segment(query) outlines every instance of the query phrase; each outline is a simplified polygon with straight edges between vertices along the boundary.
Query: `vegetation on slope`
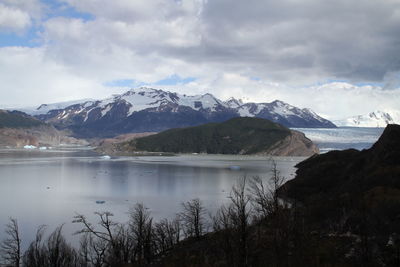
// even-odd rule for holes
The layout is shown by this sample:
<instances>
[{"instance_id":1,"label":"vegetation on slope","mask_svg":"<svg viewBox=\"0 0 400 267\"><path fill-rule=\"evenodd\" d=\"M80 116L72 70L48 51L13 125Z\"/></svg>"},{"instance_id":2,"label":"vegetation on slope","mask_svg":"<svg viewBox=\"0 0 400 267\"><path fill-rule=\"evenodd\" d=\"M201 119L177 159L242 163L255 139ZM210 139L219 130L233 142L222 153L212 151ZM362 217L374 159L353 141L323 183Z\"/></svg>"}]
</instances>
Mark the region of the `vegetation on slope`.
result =
<instances>
[{"instance_id":1,"label":"vegetation on slope","mask_svg":"<svg viewBox=\"0 0 400 267\"><path fill-rule=\"evenodd\" d=\"M322 220L332 221L333 217L337 220L343 219L344 213L349 217L349 211L364 206L370 212L376 212L377 217L382 212L391 217L389 222L400 216L400 170L400 125L388 125L379 140L369 149L361 151L353 150L335 151L312 157L302 162L297 165L296 178L288 182L282 190L285 196L309 204L315 211L317 217ZM400 221L395 222L400 225Z\"/></svg>"},{"instance_id":2,"label":"vegetation on slope","mask_svg":"<svg viewBox=\"0 0 400 267\"><path fill-rule=\"evenodd\" d=\"M20 247L21 237L16 219L11 219L6 228L7 237L0 245L0 255L9 266L30 266L34 267L49 266L84 266L88 267L147 266L276 266L296 267L301 266L314 267L329 266L347 267L354 266L400 266L400 237L397 232L366 235L369 225L361 230L356 227L345 232L337 231L342 223L333 221L330 227L315 226L316 219L311 215L308 206L295 202L289 205L278 199L278 190L284 181L273 162L272 169L272 176L268 182L257 177L240 179L229 194L230 203L222 206L216 213L209 216L199 198L182 203L182 209L174 219L164 219L157 222L153 220L149 210L142 204L137 204L129 211L129 220L126 224L113 221L113 214L109 212L98 212L99 225L92 224L84 215L76 215L74 221L83 227L76 233L81 235L79 247L73 248L63 236L59 227L45 239L44 228L39 227L36 238L24 252ZM363 228L364 222L356 222L352 224Z\"/></svg>"},{"instance_id":3,"label":"vegetation on slope","mask_svg":"<svg viewBox=\"0 0 400 267\"><path fill-rule=\"evenodd\" d=\"M254 118L236 118L220 123L211 123L194 127L173 129L162 132L158 134L133 140L130 145L136 148L136 150L146 151L184 153L198 153L221 154L252 154L266 151L275 144L291 134L290 130L283 126L264 119Z\"/></svg>"},{"instance_id":4,"label":"vegetation on slope","mask_svg":"<svg viewBox=\"0 0 400 267\"><path fill-rule=\"evenodd\" d=\"M38 126L45 125L44 123L39 120L32 117L22 112L14 111L10 111L0 110L0 128L29 128Z\"/></svg>"},{"instance_id":5,"label":"vegetation on slope","mask_svg":"<svg viewBox=\"0 0 400 267\"><path fill-rule=\"evenodd\" d=\"M242 178L229 194L230 203L223 206L207 220L207 213L200 200L194 199L182 204L182 210L175 218L154 222L148 209L142 204L135 205L129 214L129 222L125 224L115 222L110 212L99 212L99 225L95 226L83 215L76 215L74 222L80 224L82 237L79 248L72 248L63 238L60 226L45 241L42 228L38 229L37 237L24 253L20 249L20 238L17 221L12 219L6 227L7 238L1 244L1 255L10 266L18 266L21 261L24 266L203 266L313 266L317 267L384 266L400 266L400 208L399 180L400 126L392 125L387 127L381 138L371 149L359 152L354 150L330 153L320 156L313 157L299 164L296 178L283 185L284 178L280 176L275 163L272 163L272 175L268 184L260 177ZM280 196L291 197L291 203L280 200Z\"/></svg>"}]
</instances>

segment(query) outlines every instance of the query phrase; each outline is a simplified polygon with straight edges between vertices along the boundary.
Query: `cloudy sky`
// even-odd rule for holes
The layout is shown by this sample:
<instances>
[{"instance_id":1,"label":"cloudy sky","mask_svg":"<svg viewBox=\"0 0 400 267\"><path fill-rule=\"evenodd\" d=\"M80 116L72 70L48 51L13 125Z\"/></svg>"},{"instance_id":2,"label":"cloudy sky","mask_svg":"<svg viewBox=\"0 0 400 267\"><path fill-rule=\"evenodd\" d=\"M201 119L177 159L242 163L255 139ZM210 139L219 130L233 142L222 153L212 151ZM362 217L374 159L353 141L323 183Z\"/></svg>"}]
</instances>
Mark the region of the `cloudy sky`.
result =
<instances>
[{"instance_id":1,"label":"cloudy sky","mask_svg":"<svg viewBox=\"0 0 400 267\"><path fill-rule=\"evenodd\" d=\"M232 96L248 101L267 102L279 99L300 107L309 107L318 113L332 119L369 112L378 109L385 110L400 109L400 0L279 0L250 0L244 1L222 0L0 0L0 107L18 107L85 98L103 98L131 87L147 86L190 94L211 93L222 99Z\"/></svg>"}]
</instances>

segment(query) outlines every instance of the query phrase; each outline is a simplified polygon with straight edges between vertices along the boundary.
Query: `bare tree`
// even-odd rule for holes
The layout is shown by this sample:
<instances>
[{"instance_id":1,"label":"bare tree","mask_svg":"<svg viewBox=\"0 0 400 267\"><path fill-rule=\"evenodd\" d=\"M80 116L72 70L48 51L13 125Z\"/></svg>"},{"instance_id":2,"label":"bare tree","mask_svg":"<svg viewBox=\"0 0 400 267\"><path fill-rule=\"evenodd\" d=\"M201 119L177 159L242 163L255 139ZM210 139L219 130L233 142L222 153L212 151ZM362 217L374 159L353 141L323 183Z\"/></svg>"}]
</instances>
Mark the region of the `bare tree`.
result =
<instances>
[{"instance_id":1,"label":"bare tree","mask_svg":"<svg viewBox=\"0 0 400 267\"><path fill-rule=\"evenodd\" d=\"M2 257L6 264L13 265L11 266L19 267L21 262L21 242L18 225L17 220L13 218L9 218L10 222L6 225L6 228L5 233L7 234L8 238L4 240L3 241L0 246L0 249Z\"/></svg>"},{"instance_id":2,"label":"bare tree","mask_svg":"<svg viewBox=\"0 0 400 267\"><path fill-rule=\"evenodd\" d=\"M126 255L131 253L125 253L121 250L126 248L125 246L121 246L121 242L125 242L127 233L125 227L113 221L111 218L113 214L109 212L95 212L95 214L99 216L100 220L98 224L101 230L97 230L87 219L84 215L77 214L74 218L73 223L79 223L83 224L83 228L74 234L88 234L93 236L89 238L89 243L92 252L91 257L95 261L97 266L102 262L114 265L122 264L127 257Z\"/></svg>"},{"instance_id":3,"label":"bare tree","mask_svg":"<svg viewBox=\"0 0 400 267\"><path fill-rule=\"evenodd\" d=\"M205 220L205 209L202 204L200 200L198 198L182 203L183 211L179 215L181 221L183 225L183 229L186 237L194 237L198 239L202 236L204 232Z\"/></svg>"},{"instance_id":4,"label":"bare tree","mask_svg":"<svg viewBox=\"0 0 400 267\"><path fill-rule=\"evenodd\" d=\"M140 266L150 261L154 253L152 246L153 233L152 224L152 219L148 210L142 203L137 203L130 212L130 217L129 226L133 241L135 242L135 246L134 251L132 262L137 262Z\"/></svg>"},{"instance_id":5,"label":"bare tree","mask_svg":"<svg viewBox=\"0 0 400 267\"><path fill-rule=\"evenodd\" d=\"M77 260L78 256L76 252L66 241L63 235L62 236L62 232L63 224L55 229L53 233L51 233L47 240L47 245L46 249L47 259L48 266L61 267L65 267L74 266L77 264Z\"/></svg>"},{"instance_id":6,"label":"bare tree","mask_svg":"<svg viewBox=\"0 0 400 267\"><path fill-rule=\"evenodd\" d=\"M273 198L271 194L271 190L269 189L268 185L264 184L263 180L258 176L253 176L249 181L249 190L251 202L257 214L261 219L266 218L272 213L274 204Z\"/></svg>"},{"instance_id":7,"label":"bare tree","mask_svg":"<svg viewBox=\"0 0 400 267\"><path fill-rule=\"evenodd\" d=\"M79 251L78 249L79 257L79 265L83 267L88 267L90 264L90 234L86 233L87 234L82 235L80 239L79 246Z\"/></svg>"},{"instance_id":8,"label":"bare tree","mask_svg":"<svg viewBox=\"0 0 400 267\"><path fill-rule=\"evenodd\" d=\"M114 238L113 235L113 229L117 224L110 219L113 215L113 214L109 212L95 212L95 214L99 216L100 220L99 224L103 231L96 230L96 228L87 220L86 216L79 214L77 214L74 218L73 223L79 223L83 224L84 227L80 230L75 233L76 234L82 234L87 233L92 234L97 237L106 241L112 243Z\"/></svg>"},{"instance_id":9,"label":"bare tree","mask_svg":"<svg viewBox=\"0 0 400 267\"><path fill-rule=\"evenodd\" d=\"M28 248L25 252L23 256L23 266L30 267L37 267L46 266L46 255L45 248L42 242L44 233L46 228L45 224L41 226L39 226L36 233L35 240L31 242Z\"/></svg>"},{"instance_id":10,"label":"bare tree","mask_svg":"<svg viewBox=\"0 0 400 267\"><path fill-rule=\"evenodd\" d=\"M235 242L235 235L236 233L234 227L235 227L232 216L233 214L232 205L228 206L223 205L220 208L212 218L212 226L214 232L218 232L221 238L220 239L216 238L215 241L217 242L216 246L222 249L224 256L226 260L227 266L234 266L235 261L234 257L236 253L234 253L235 246L238 242Z\"/></svg>"},{"instance_id":11,"label":"bare tree","mask_svg":"<svg viewBox=\"0 0 400 267\"><path fill-rule=\"evenodd\" d=\"M277 163L271 158L271 176L268 183L264 183L263 179L258 176L254 176L249 182L249 191L251 198L252 203L255 209L259 216L263 218L267 218L268 216L278 212L282 203L279 201L278 191L285 182L285 178L279 174L280 172L277 167Z\"/></svg>"},{"instance_id":12,"label":"bare tree","mask_svg":"<svg viewBox=\"0 0 400 267\"><path fill-rule=\"evenodd\" d=\"M109 247L108 242L102 239L95 237L89 233L85 233L81 238L80 243L79 255L80 259L80 266L87 266L100 267L105 266L106 260L106 254Z\"/></svg>"},{"instance_id":13,"label":"bare tree","mask_svg":"<svg viewBox=\"0 0 400 267\"><path fill-rule=\"evenodd\" d=\"M175 219L171 221L167 220L169 219L164 219L159 222L155 224L154 230L155 234L155 240L157 244L157 247L160 253L164 253L166 251L170 249L179 242L180 238L180 223L178 218Z\"/></svg>"},{"instance_id":14,"label":"bare tree","mask_svg":"<svg viewBox=\"0 0 400 267\"><path fill-rule=\"evenodd\" d=\"M23 266L30 267L39 267L46 266L63 267L78 266L78 255L75 250L68 244L62 234L62 230L63 226L61 225L55 229L55 231L51 233L45 242L43 241L43 237L45 229L45 226L40 226L37 231L35 241L32 242L27 250L24 254L23 259Z\"/></svg>"},{"instance_id":15,"label":"bare tree","mask_svg":"<svg viewBox=\"0 0 400 267\"><path fill-rule=\"evenodd\" d=\"M277 164L275 160L271 160L271 168L272 176L270 179L270 193L272 197L273 207L273 212L277 212L279 210L280 206L278 191L285 182L285 177L281 176L280 172L277 167Z\"/></svg>"},{"instance_id":16,"label":"bare tree","mask_svg":"<svg viewBox=\"0 0 400 267\"><path fill-rule=\"evenodd\" d=\"M244 176L232 189L230 196L231 201L230 216L235 230L236 230L238 238L239 254L239 266L247 266L248 246L248 229L250 214L250 210L249 203L250 199L246 192L246 176Z\"/></svg>"}]
</instances>

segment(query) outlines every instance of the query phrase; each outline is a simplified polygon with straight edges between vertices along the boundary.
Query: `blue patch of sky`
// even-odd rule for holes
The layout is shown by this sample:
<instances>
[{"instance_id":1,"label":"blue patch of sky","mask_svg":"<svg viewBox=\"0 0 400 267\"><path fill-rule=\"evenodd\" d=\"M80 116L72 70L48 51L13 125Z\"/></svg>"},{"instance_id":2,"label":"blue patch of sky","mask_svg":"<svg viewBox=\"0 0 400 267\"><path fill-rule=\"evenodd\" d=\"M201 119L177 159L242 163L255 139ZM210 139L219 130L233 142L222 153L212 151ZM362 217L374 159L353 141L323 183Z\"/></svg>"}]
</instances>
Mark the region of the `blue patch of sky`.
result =
<instances>
[{"instance_id":1,"label":"blue patch of sky","mask_svg":"<svg viewBox=\"0 0 400 267\"><path fill-rule=\"evenodd\" d=\"M42 43L41 39L39 36L39 34L42 30L41 26L33 26L23 32L19 33L8 31L0 32L0 47L18 46L27 47L37 47L41 45Z\"/></svg>"},{"instance_id":2,"label":"blue patch of sky","mask_svg":"<svg viewBox=\"0 0 400 267\"><path fill-rule=\"evenodd\" d=\"M347 83L350 81L343 79L328 79L324 80L321 80L310 84L300 85L297 86L298 88L307 87L321 86L326 84L338 82L339 83Z\"/></svg>"},{"instance_id":3,"label":"blue patch of sky","mask_svg":"<svg viewBox=\"0 0 400 267\"><path fill-rule=\"evenodd\" d=\"M354 85L359 86L367 86L382 87L384 84L381 82L356 82L358 83L354 83Z\"/></svg>"},{"instance_id":4,"label":"blue patch of sky","mask_svg":"<svg viewBox=\"0 0 400 267\"><path fill-rule=\"evenodd\" d=\"M196 80L196 78L192 77L187 77L183 78L178 75L174 74L175 75L172 75L156 82L155 85L166 86L176 85L183 84L187 84Z\"/></svg>"},{"instance_id":5,"label":"blue patch of sky","mask_svg":"<svg viewBox=\"0 0 400 267\"><path fill-rule=\"evenodd\" d=\"M41 0L41 2L45 4L48 7L47 18L58 17L76 18L81 19L85 21L94 20L95 16L89 13L76 10L73 6L71 6L67 3L60 0Z\"/></svg>"},{"instance_id":6,"label":"blue patch of sky","mask_svg":"<svg viewBox=\"0 0 400 267\"><path fill-rule=\"evenodd\" d=\"M22 32L18 33L11 31L4 31L0 32L0 47L18 46L27 47L37 47L43 43L39 34L43 31L42 22L47 20L51 18L58 17L77 18L86 21L92 20L95 18L92 14L81 12L77 10L73 7L59 0L42 0L41 2L46 5L45 14L41 21L33 21L32 26L28 29Z\"/></svg>"},{"instance_id":7,"label":"blue patch of sky","mask_svg":"<svg viewBox=\"0 0 400 267\"><path fill-rule=\"evenodd\" d=\"M133 79L117 79L119 80L115 80L109 81L104 83L105 86L110 87L138 87L147 85L149 84L141 82Z\"/></svg>"}]
</instances>

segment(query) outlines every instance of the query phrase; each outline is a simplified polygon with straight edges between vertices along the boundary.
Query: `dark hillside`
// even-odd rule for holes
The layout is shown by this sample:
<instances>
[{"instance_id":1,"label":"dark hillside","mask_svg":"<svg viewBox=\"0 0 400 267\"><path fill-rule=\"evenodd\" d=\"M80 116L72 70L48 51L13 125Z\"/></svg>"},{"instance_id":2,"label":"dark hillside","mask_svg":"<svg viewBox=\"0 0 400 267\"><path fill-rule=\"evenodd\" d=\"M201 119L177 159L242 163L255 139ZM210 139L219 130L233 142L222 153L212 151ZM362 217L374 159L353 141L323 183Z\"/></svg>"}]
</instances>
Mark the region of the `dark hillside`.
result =
<instances>
[{"instance_id":1,"label":"dark hillside","mask_svg":"<svg viewBox=\"0 0 400 267\"><path fill-rule=\"evenodd\" d=\"M0 128L28 128L44 125L46 124L37 119L22 112L16 111L8 111L0 110Z\"/></svg>"},{"instance_id":2,"label":"dark hillside","mask_svg":"<svg viewBox=\"0 0 400 267\"><path fill-rule=\"evenodd\" d=\"M211 123L194 127L173 129L162 132L158 134L138 139L134 141L135 145L138 150L165 152L225 154L252 154L266 151L275 144L291 134L290 130L283 126L264 119L254 118L234 118L222 123Z\"/></svg>"},{"instance_id":3,"label":"dark hillside","mask_svg":"<svg viewBox=\"0 0 400 267\"><path fill-rule=\"evenodd\" d=\"M360 231L360 222L368 223L370 234L385 235L400 231L400 125L388 125L379 140L369 149L361 151L354 150L334 151L325 154L312 157L302 162L297 165L296 178L286 183L280 190L280 195L293 200L299 201L308 207L314 223L320 227L325 227L329 225L348 231Z\"/></svg>"}]
</instances>

